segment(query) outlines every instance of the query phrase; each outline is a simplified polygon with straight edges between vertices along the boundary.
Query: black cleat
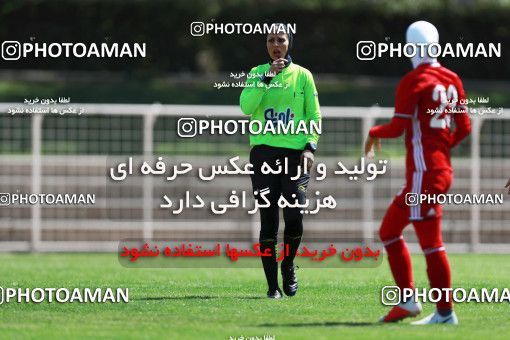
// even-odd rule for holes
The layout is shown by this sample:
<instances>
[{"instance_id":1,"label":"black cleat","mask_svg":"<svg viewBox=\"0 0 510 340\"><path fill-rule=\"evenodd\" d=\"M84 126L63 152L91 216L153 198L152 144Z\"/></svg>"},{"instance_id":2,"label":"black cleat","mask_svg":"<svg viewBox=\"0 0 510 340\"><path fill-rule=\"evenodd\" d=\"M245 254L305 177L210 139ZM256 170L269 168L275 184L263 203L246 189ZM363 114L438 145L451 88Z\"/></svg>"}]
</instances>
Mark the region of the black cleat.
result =
<instances>
[{"instance_id":1,"label":"black cleat","mask_svg":"<svg viewBox=\"0 0 510 340\"><path fill-rule=\"evenodd\" d=\"M281 299L283 296L281 291L280 288L277 288L277 289L273 291L269 290L267 293L267 297L271 299Z\"/></svg>"},{"instance_id":2,"label":"black cleat","mask_svg":"<svg viewBox=\"0 0 510 340\"><path fill-rule=\"evenodd\" d=\"M295 273L295 269L299 268L298 267L293 265L287 266L282 265L281 268L282 275L283 281L283 289L284 293L288 296L294 296L296 293L298 288L298 284L297 279Z\"/></svg>"}]
</instances>

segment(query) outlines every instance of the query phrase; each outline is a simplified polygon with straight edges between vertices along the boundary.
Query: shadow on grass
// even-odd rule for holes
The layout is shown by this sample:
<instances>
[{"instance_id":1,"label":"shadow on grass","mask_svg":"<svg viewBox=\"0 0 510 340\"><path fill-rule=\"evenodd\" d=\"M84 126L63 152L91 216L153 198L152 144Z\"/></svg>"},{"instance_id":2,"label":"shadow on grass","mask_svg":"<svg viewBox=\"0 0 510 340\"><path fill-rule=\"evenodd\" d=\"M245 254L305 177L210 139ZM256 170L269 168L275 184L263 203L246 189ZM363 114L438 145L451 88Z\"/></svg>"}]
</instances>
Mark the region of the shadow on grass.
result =
<instances>
[{"instance_id":1,"label":"shadow on grass","mask_svg":"<svg viewBox=\"0 0 510 340\"><path fill-rule=\"evenodd\" d=\"M144 297L135 299L133 300L146 301L150 301L173 300L202 300L223 299L242 299L249 300L266 299L266 297L262 296L226 296L224 297L220 296L198 295L190 295L186 296L172 296L150 297Z\"/></svg>"},{"instance_id":2,"label":"shadow on grass","mask_svg":"<svg viewBox=\"0 0 510 340\"><path fill-rule=\"evenodd\" d=\"M269 323L257 325L260 327L326 327L341 326L356 327L360 327L380 325L380 322L352 322L346 321L348 322L323 322L301 323L291 323L283 324Z\"/></svg>"}]
</instances>

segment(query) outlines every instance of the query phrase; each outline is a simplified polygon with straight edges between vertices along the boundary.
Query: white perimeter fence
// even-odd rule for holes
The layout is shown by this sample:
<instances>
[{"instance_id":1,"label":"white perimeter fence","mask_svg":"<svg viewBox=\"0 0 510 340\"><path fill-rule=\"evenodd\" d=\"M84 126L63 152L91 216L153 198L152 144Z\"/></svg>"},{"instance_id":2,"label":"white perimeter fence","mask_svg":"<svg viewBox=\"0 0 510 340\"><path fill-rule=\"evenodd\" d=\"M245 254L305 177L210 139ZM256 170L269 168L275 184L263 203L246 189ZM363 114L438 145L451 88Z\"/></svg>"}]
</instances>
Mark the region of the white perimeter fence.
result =
<instances>
[{"instance_id":1,"label":"white perimeter fence","mask_svg":"<svg viewBox=\"0 0 510 340\"><path fill-rule=\"evenodd\" d=\"M67 207L32 205L27 207L13 205L0 207L0 251L116 251L119 240L125 238L170 238L176 235L191 238L206 232L221 238L236 237L257 238L259 217L239 212L222 218L205 214L192 214L178 219L158 209L162 194L169 190L176 195L185 190L197 190L212 198L222 197L231 190L251 190L249 177L223 180L205 186L189 179L170 184L147 177L116 193L110 192L107 171L113 160L123 161L128 156L112 156L74 153L52 154L43 148L49 134L72 134L74 141L83 131L73 130L66 123L54 126L50 132L43 130L47 115L36 114L29 116L29 152L22 154L0 153L0 192L49 193L96 193L96 206ZM310 184L312 191L319 190L333 194L339 204L334 211L305 218L305 232L315 237L348 237L377 238L377 230L385 210L404 181L403 157L391 160L391 170L385 178L374 182L331 179ZM506 202L502 205L444 206L443 236L451 252L510 252L510 201L505 193ZM87 116L115 118L138 117L131 131L113 131L120 136L118 148L122 149L122 141L139 135L140 156L152 159L159 153L154 148L155 135L160 119L186 117L234 119L245 118L237 106L105 104L72 104L85 110L80 119L88 119ZM469 140L469 157L454 158L453 163L456 175L451 192L476 194L483 193L501 194L510 173L510 161L503 158L482 155L482 126L490 121L497 124L509 118L504 115L472 116L472 134ZM377 119L390 118L393 112L391 108L337 107L322 107L324 122L338 122L341 131L328 131L339 138L329 138L329 143L338 143L340 149L342 141L357 136L361 151L364 138ZM170 156L166 159L176 162L181 161L196 162L201 165L226 164L227 156L185 155ZM97 143L99 149L105 138L118 138L101 129L84 138L82 143ZM317 162L331 163L355 161L356 157L333 157L330 152L328 157L318 157ZM0 103L3 122L20 118L14 116L6 119L8 109L20 105L15 103ZM489 137L495 148L505 148L502 135L495 134ZM410 226L406 232L412 252L419 250ZM26 138L13 133L12 126L0 126L0 133L11 133L14 139ZM176 140L169 147L179 147L173 144L190 141ZM64 116L58 118L65 121Z\"/></svg>"}]
</instances>

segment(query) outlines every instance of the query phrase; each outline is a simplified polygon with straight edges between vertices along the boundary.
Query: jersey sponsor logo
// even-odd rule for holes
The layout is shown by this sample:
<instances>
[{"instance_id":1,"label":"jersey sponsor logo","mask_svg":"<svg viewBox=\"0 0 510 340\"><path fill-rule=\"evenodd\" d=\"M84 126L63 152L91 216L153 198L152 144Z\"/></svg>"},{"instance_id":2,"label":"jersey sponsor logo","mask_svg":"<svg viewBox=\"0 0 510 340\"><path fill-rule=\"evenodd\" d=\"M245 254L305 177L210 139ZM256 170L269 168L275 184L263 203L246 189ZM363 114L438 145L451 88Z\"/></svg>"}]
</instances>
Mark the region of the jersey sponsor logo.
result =
<instances>
[{"instance_id":1,"label":"jersey sponsor logo","mask_svg":"<svg viewBox=\"0 0 510 340\"><path fill-rule=\"evenodd\" d=\"M286 111L281 112L277 112L272 108L267 108L264 112L264 117L266 121L266 122L270 121L276 126L280 122L282 122L285 126L294 119L295 115L296 114L292 113L290 108L287 108Z\"/></svg>"}]
</instances>

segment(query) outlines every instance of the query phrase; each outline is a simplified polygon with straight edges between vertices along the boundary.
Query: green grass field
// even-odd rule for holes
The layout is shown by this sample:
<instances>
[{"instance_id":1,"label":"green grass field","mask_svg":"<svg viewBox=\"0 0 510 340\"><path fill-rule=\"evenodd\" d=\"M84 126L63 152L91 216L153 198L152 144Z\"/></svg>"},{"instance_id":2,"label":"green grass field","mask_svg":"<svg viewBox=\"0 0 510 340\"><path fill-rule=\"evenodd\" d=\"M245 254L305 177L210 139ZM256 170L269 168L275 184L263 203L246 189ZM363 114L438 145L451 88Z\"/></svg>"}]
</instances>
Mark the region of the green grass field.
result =
<instances>
[{"instance_id":1,"label":"green grass field","mask_svg":"<svg viewBox=\"0 0 510 340\"><path fill-rule=\"evenodd\" d=\"M386 261L381 267L370 269L299 269L300 289L296 297L273 301L265 298L265 284L261 269L132 269L119 266L116 254L1 254L0 285L4 287L106 287L128 287L130 302L126 304L61 304L55 303L25 304L12 303L0 305L0 338L124 338L227 339L231 336L260 337L271 335L277 339L384 338L473 338L507 338L510 333L510 304L457 304L456 308L460 326L411 326L406 322L382 326L375 321L388 309L380 304L380 288L393 282ZM508 287L510 275L510 255L468 255L450 255L453 271L454 287ZM422 256L413 256L416 285L423 288L427 284ZM430 313L435 306L427 304L423 315Z\"/></svg>"}]
</instances>

